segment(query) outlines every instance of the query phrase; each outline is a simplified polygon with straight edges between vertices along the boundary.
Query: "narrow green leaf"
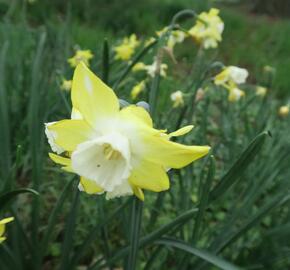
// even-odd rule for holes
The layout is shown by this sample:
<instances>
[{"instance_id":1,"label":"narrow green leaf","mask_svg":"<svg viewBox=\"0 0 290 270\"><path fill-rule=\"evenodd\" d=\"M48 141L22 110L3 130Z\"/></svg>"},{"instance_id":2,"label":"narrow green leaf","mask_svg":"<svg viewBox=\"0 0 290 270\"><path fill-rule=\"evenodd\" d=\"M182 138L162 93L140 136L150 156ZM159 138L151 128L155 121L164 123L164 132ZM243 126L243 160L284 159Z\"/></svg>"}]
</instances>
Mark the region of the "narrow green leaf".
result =
<instances>
[{"instance_id":1,"label":"narrow green leaf","mask_svg":"<svg viewBox=\"0 0 290 270\"><path fill-rule=\"evenodd\" d=\"M162 238L162 239L155 242L158 244L165 245L167 246L176 248L182 250L198 257L224 270L238 270L242 268L240 268L228 262L221 258L214 255L207 251L195 248L188 244L182 241L175 239L166 238Z\"/></svg>"},{"instance_id":2,"label":"narrow green leaf","mask_svg":"<svg viewBox=\"0 0 290 270\"><path fill-rule=\"evenodd\" d=\"M131 218L130 239L130 243L128 260L127 265L127 270L135 270L137 265L137 260L139 241L139 237L141 226L142 216L143 202L141 201L136 197L133 199L132 208Z\"/></svg>"},{"instance_id":3,"label":"narrow green leaf","mask_svg":"<svg viewBox=\"0 0 290 270\"><path fill-rule=\"evenodd\" d=\"M14 198L21 194L25 193L29 193L34 195L38 195L40 194L36 191L32 189L26 188L20 188L0 195L0 211L4 209Z\"/></svg>"},{"instance_id":4,"label":"narrow green leaf","mask_svg":"<svg viewBox=\"0 0 290 270\"><path fill-rule=\"evenodd\" d=\"M64 270L67 269L67 265L69 264L70 256L71 251L73 247L73 238L75 230L76 220L78 210L79 202L79 198L80 192L77 188L76 190L73 202L65 225L64 238L64 240L62 246L62 254L60 265L60 270Z\"/></svg>"},{"instance_id":5,"label":"narrow green leaf","mask_svg":"<svg viewBox=\"0 0 290 270\"><path fill-rule=\"evenodd\" d=\"M258 135L249 145L246 149L240 156L238 159L228 171L222 178L219 183L210 193L210 195L209 200L212 201L217 199L222 195L238 180L239 180L242 175L242 174L253 161L256 156L259 152L261 148L264 143L266 138L270 136L269 132L265 131Z\"/></svg>"},{"instance_id":6,"label":"narrow green leaf","mask_svg":"<svg viewBox=\"0 0 290 270\"><path fill-rule=\"evenodd\" d=\"M102 79L107 85L109 78L109 48L108 41L106 38L103 43L103 54L102 63L103 67L102 74Z\"/></svg>"}]
</instances>

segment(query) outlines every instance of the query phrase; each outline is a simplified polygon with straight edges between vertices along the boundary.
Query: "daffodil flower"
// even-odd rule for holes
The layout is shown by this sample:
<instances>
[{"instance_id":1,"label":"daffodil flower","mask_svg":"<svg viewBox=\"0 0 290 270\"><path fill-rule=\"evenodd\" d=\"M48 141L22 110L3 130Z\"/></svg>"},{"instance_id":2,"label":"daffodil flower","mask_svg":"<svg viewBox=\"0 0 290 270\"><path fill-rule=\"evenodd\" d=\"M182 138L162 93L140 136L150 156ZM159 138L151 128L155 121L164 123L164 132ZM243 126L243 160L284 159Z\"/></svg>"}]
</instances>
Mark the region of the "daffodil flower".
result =
<instances>
[{"instance_id":1,"label":"daffodil flower","mask_svg":"<svg viewBox=\"0 0 290 270\"><path fill-rule=\"evenodd\" d=\"M267 93L268 89L264 87L260 86L257 86L256 89L256 95L262 97L264 97Z\"/></svg>"},{"instance_id":2,"label":"daffodil flower","mask_svg":"<svg viewBox=\"0 0 290 270\"><path fill-rule=\"evenodd\" d=\"M285 105L280 107L278 112L279 116L284 117L288 116L289 114L289 105Z\"/></svg>"},{"instance_id":3,"label":"daffodil flower","mask_svg":"<svg viewBox=\"0 0 290 270\"><path fill-rule=\"evenodd\" d=\"M137 38L135 34L133 34L129 37L124 38L121 44L117 46L114 47L114 50L116 54L115 57L116 60L120 59L121 60L127 61L130 60L135 51L136 48L140 43Z\"/></svg>"},{"instance_id":4,"label":"daffodil flower","mask_svg":"<svg viewBox=\"0 0 290 270\"><path fill-rule=\"evenodd\" d=\"M71 95L73 108L78 112L78 119L66 119L46 125L47 130L54 135L50 143L65 151L62 156L50 153L51 159L62 166L67 171L74 172L80 176L80 189L90 194L98 194L105 193L108 199L116 197L135 194L139 199L144 200L143 190L148 190L156 192L167 190L170 185L167 173L168 168L181 168L206 155L210 148L206 146L187 146L170 141L170 136L180 136L190 131L192 126L185 127L171 134L167 134L163 131L154 128L150 115L144 108L133 105L120 109L118 99L113 90L92 73L82 62L77 67L74 74Z\"/></svg>"},{"instance_id":5,"label":"daffodil flower","mask_svg":"<svg viewBox=\"0 0 290 270\"><path fill-rule=\"evenodd\" d=\"M224 24L220 17L219 16L219 10L214 8L213 8L208 12L203 12L199 14L195 25L189 30L189 34L206 49L212 48L216 48L218 45L218 41L219 43L222 39L222 33L224 29Z\"/></svg>"},{"instance_id":6,"label":"daffodil flower","mask_svg":"<svg viewBox=\"0 0 290 270\"><path fill-rule=\"evenodd\" d=\"M4 236L6 224L13 221L15 219L12 217L8 217L10 218L7 218L0 220L0 244L7 239Z\"/></svg>"},{"instance_id":7,"label":"daffodil flower","mask_svg":"<svg viewBox=\"0 0 290 270\"><path fill-rule=\"evenodd\" d=\"M245 93L244 91L239 89L237 85L245 83L248 76L249 75L247 70L245 69L234 66L228 66L223 69L220 73L215 76L214 81L215 85L219 86L223 86L225 88L229 91L229 101L233 102L237 101L246 94Z\"/></svg>"},{"instance_id":8,"label":"daffodil flower","mask_svg":"<svg viewBox=\"0 0 290 270\"><path fill-rule=\"evenodd\" d=\"M176 108L180 106L183 106L184 103L183 94L181 91L177 91L173 93L172 93L170 97L173 102L173 107Z\"/></svg>"},{"instance_id":9,"label":"daffodil flower","mask_svg":"<svg viewBox=\"0 0 290 270\"><path fill-rule=\"evenodd\" d=\"M170 31L166 46L170 49L174 50L173 49L177 43L182 43L186 37L186 33L180 30L173 30L171 31ZM159 36L163 35L167 30L168 32L168 27L165 27L161 30L156 32L157 36L161 37Z\"/></svg>"},{"instance_id":10,"label":"daffodil flower","mask_svg":"<svg viewBox=\"0 0 290 270\"><path fill-rule=\"evenodd\" d=\"M83 62L84 63L88 66L89 66L89 62L93 57L93 55L91 51L89 50L77 50L74 56L68 59L68 63L72 66L70 67L76 67L79 63Z\"/></svg>"}]
</instances>

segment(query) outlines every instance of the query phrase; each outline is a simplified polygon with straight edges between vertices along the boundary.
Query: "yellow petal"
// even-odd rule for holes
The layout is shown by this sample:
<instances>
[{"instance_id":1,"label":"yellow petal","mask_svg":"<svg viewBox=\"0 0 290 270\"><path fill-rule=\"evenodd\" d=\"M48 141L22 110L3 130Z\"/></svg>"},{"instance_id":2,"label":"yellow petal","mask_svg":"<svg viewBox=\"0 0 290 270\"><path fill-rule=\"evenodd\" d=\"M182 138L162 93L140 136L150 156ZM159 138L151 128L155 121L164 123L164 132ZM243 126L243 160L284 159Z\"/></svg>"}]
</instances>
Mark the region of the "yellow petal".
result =
<instances>
[{"instance_id":1,"label":"yellow petal","mask_svg":"<svg viewBox=\"0 0 290 270\"><path fill-rule=\"evenodd\" d=\"M97 194L103 192L103 189L100 187L93 181L83 177L81 177L80 180L80 182L85 192L89 194Z\"/></svg>"},{"instance_id":2,"label":"yellow petal","mask_svg":"<svg viewBox=\"0 0 290 270\"><path fill-rule=\"evenodd\" d=\"M73 78L72 91L72 101L73 107L77 109L88 123L92 125L93 127L97 126L97 121L105 117L110 117L110 115L113 115L119 111L119 103L118 99L112 89L105 84L82 63L80 63L75 70Z\"/></svg>"},{"instance_id":3,"label":"yellow petal","mask_svg":"<svg viewBox=\"0 0 290 270\"><path fill-rule=\"evenodd\" d=\"M171 137L176 137L181 136L186 134L192 130L194 126L193 125L190 125L183 127L175 131L168 134L170 138Z\"/></svg>"},{"instance_id":4,"label":"yellow petal","mask_svg":"<svg viewBox=\"0 0 290 270\"><path fill-rule=\"evenodd\" d=\"M132 188L135 196L137 197L142 201L144 201L145 197L144 198L144 194L142 190L143 189L141 189L138 187L133 186Z\"/></svg>"},{"instance_id":5,"label":"yellow petal","mask_svg":"<svg viewBox=\"0 0 290 270\"><path fill-rule=\"evenodd\" d=\"M61 168L64 169L62 170L69 172L73 172L72 168L71 167L71 160L70 158L66 158L55 154L53 153L49 153L49 158L50 156L51 160L58 164L65 166Z\"/></svg>"},{"instance_id":6,"label":"yellow petal","mask_svg":"<svg viewBox=\"0 0 290 270\"><path fill-rule=\"evenodd\" d=\"M134 120L134 119L142 122L147 125L147 126L152 127L153 125L152 119L147 111L142 107L141 107L134 105L130 105L121 110L121 117L127 118Z\"/></svg>"},{"instance_id":7,"label":"yellow petal","mask_svg":"<svg viewBox=\"0 0 290 270\"><path fill-rule=\"evenodd\" d=\"M56 144L60 146L69 152L74 151L77 145L89 139L94 135L94 131L85 121L81 120L61 120L63 121L59 121L54 124L48 126L47 128L52 131L55 132L56 137L55 140Z\"/></svg>"},{"instance_id":8,"label":"yellow petal","mask_svg":"<svg viewBox=\"0 0 290 270\"><path fill-rule=\"evenodd\" d=\"M0 244L7 239L6 238L6 237L0 237Z\"/></svg>"},{"instance_id":9,"label":"yellow petal","mask_svg":"<svg viewBox=\"0 0 290 270\"><path fill-rule=\"evenodd\" d=\"M157 192L163 191L168 189L170 185L168 177L166 172L165 171L164 167L158 164L156 164L146 160L142 160L138 165L134 167L132 171L130 176L129 181L132 185L140 188Z\"/></svg>"},{"instance_id":10,"label":"yellow petal","mask_svg":"<svg viewBox=\"0 0 290 270\"><path fill-rule=\"evenodd\" d=\"M167 168L181 168L200 158L204 156L209 152L210 148L209 146L188 146L166 140L166 137L156 136L144 136L144 142L146 145L144 156L146 156L146 159L151 161L162 165Z\"/></svg>"},{"instance_id":11,"label":"yellow petal","mask_svg":"<svg viewBox=\"0 0 290 270\"><path fill-rule=\"evenodd\" d=\"M14 219L14 217L10 217L0 220L0 225L6 224L13 221Z\"/></svg>"}]
</instances>

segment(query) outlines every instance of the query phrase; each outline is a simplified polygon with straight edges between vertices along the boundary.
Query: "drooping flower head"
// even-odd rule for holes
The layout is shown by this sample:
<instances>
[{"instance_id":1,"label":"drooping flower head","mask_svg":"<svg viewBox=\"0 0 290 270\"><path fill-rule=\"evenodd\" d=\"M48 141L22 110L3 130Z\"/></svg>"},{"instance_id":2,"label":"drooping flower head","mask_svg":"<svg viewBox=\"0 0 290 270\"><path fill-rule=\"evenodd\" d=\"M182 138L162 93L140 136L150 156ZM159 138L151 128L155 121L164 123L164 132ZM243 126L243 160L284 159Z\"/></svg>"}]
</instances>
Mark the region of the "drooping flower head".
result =
<instances>
[{"instance_id":1,"label":"drooping flower head","mask_svg":"<svg viewBox=\"0 0 290 270\"><path fill-rule=\"evenodd\" d=\"M222 33L224 29L224 24L220 17L219 16L219 10L214 8L213 8L208 12L203 12L199 14L195 25L189 30L189 34L202 45L203 48L207 49L212 48L216 48L218 45L218 41L219 43L222 39Z\"/></svg>"},{"instance_id":2,"label":"drooping flower head","mask_svg":"<svg viewBox=\"0 0 290 270\"><path fill-rule=\"evenodd\" d=\"M180 106L183 106L184 103L183 94L181 91L177 91L173 93L170 96L170 97L173 102L173 107L176 108Z\"/></svg>"},{"instance_id":3,"label":"drooping flower head","mask_svg":"<svg viewBox=\"0 0 290 270\"><path fill-rule=\"evenodd\" d=\"M121 44L115 47L114 48L115 54L116 52L115 59L117 59L126 61L130 60L136 49L140 43L138 40L136 35L134 34L133 34L129 37L124 38Z\"/></svg>"},{"instance_id":4,"label":"drooping flower head","mask_svg":"<svg viewBox=\"0 0 290 270\"><path fill-rule=\"evenodd\" d=\"M47 134L54 134L48 137L52 150L59 149L64 149L62 156L50 153L51 160L63 166L66 171L74 172L80 176L80 189L90 194L106 193L106 198L111 198L134 194L142 200L144 199L143 189L158 192L168 189L170 184L167 174L168 168L181 168L207 154L209 150L209 146L187 146L170 141L170 137L183 135L191 130L192 125L170 134L154 128L150 115L144 108L133 105L120 109L118 98L110 87L105 84L83 64L78 64L74 74L71 95L74 114L75 119L68 119L46 124Z\"/></svg>"},{"instance_id":5,"label":"drooping flower head","mask_svg":"<svg viewBox=\"0 0 290 270\"><path fill-rule=\"evenodd\" d=\"M74 56L68 59L68 63L72 66L70 67L76 67L79 63L83 62L84 63L88 66L89 66L89 62L93 57L93 55L91 51L89 50L77 50Z\"/></svg>"},{"instance_id":6,"label":"drooping flower head","mask_svg":"<svg viewBox=\"0 0 290 270\"><path fill-rule=\"evenodd\" d=\"M267 94L268 90L266 87L258 86L256 88L256 95L262 97L263 97Z\"/></svg>"},{"instance_id":7,"label":"drooping flower head","mask_svg":"<svg viewBox=\"0 0 290 270\"><path fill-rule=\"evenodd\" d=\"M241 84L245 83L248 76L249 75L247 70L245 69L234 66L228 66L223 69L220 73L215 76L214 81L215 85L219 86L223 86L225 88L229 91L229 101L233 102L237 101L246 94L243 90L239 89L238 85Z\"/></svg>"},{"instance_id":8,"label":"drooping flower head","mask_svg":"<svg viewBox=\"0 0 290 270\"><path fill-rule=\"evenodd\" d=\"M160 63L155 59L153 63L150 65L146 65L142 62L140 62L136 63L132 69L133 72L144 71L146 71L149 76L153 78L158 74L160 74L160 76L165 77L167 76L166 71L168 69L168 65L164 63Z\"/></svg>"},{"instance_id":9,"label":"drooping flower head","mask_svg":"<svg viewBox=\"0 0 290 270\"><path fill-rule=\"evenodd\" d=\"M10 218L7 218L0 220L0 244L7 239L4 236L6 224L13 221L15 219L12 217L8 217Z\"/></svg>"},{"instance_id":10,"label":"drooping flower head","mask_svg":"<svg viewBox=\"0 0 290 270\"><path fill-rule=\"evenodd\" d=\"M166 46L170 49L174 50L173 49L177 43L182 43L186 37L186 33L180 30L173 30L171 31L170 31ZM168 27L165 27L161 30L156 32L157 36L161 37L159 36L163 35L167 30L168 32Z\"/></svg>"},{"instance_id":11,"label":"drooping flower head","mask_svg":"<svg viewBox=\"0 0 290 270\"><path fill-rule=\"evenodd\" d=\"M280 107L278 112L279 116L284 117L288 116L289 114L289 105L285 105Z\"/></svg>"}]
</instances>

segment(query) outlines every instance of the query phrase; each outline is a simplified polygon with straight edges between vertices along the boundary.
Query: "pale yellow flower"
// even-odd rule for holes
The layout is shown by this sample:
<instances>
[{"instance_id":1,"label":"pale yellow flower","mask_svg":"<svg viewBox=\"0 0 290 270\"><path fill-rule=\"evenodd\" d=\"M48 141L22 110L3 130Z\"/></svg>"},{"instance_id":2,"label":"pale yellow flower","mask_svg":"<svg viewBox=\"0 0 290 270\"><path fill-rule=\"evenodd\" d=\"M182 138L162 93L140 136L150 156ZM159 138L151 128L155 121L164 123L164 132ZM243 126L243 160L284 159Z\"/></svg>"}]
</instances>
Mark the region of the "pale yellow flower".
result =
<instances>
[{"instance_id":1,"label":"pale yellow flower","mask_svg":"<svg viewBox=\"0 0 290 270\"><path fill-rule=\"evenodd\" d=\"M138 97L141 92L144 91L146 85L144 80L143 80L137 84L132 88L131 93L131 98L134 100Z\"/></svg>"},{"instance_id":2,"label":"pale yellow flower","mask_svg":"<svg viewBox=\"0 0 290 270\"><path fill-rule=\"evenodd\" d=\"M152 77L155 77L159 72L160 74L160 76L165 77L167 76L166 71L168 69L168 65L163 63L162 62L158 68L158 62L156 60L150 65L146 65L144 69L146 70L148 75Z\"/></svg>"},{"instance_id":3,"label":"pale yellow flower","mask_svg":"<svg viewBox=\"0 0 290 270\"><path fill-rule=\"evenodd\" d=\"M106 198L109 199L122 196L135 195L144 201L143 189L158 192L169 189L170 184L167 172L168 168L181 168L206 155L210 148L206 146L188 146L171 141L170 137L183 135L191 130L193 126L187 126L168 134L164 131L155 129L150 115L143 107L132 105L120 109L119 100L112 89L104 83L83 64L78 64L73 77L73 85L71 93L73 110L78 109L80 119L65 119L46 126L55 135L53 143L65 150L62 156L52 153L48 154L52 160L62 166L64 170L75 173L80 176L80 189L89 194L97 194L106 193Z\"/></svg>"},{"instance_id":4,"label":"pale yellow flower","mask_svg":"<svg viewBox=\"0 0 290 270\"><path fill-rule=\"evenodd\" d=\"M288 116L289 112L289 105L283 105L285 106L281 106L279 109L279 112L278 112L281 117L284 117Z\"/></svg>"},{"instance_id":5,"label":"pale yellow flower","mask_svg":"<svg viewBox=\"0 0 290 270\"><path fill-rule=\"evenodd\" d=\"M133 72L141 71L146 69L146 65L142 62L139 62L135 64L132 69Z\"/></svg>"},{"instance_id":6,"label":"pale yellow flower","mask_svg":"<svg viewBox=\"0 0 290 270\"><path fill-rule=\"evenodd\" d=\"M8 217L10 218L7 218L0 220L0 244L7 239L4 236L6 224L13 221L15 219L12 217Z\"/></svg>"},{"instance_id":7,"label":"pale yellow flower","mask_svg":"<svg viewBox=\"0 0 290 270\"><path fill-rule=\"evenodd\" d=\"M173 93L170 96L170 97L173 102L173 107L176 108L180 106L183 106L184 104L183 93L181 91L177 91Z\"/></svg>"},{"instance_id":8,"label":"pale yellow flower","mask_svg":"<svg viewBox=\"0 0 290 270\"><path fill-rule=\"evenodd\" d=\"M72 80L68 80L64 79L63 78L62 83L60 88L65 91L70 91L72 86Z\"/></svg>"},{"instance_id":9,"label":"pale yellow flower","mask_svg":"<svg viewBox=\"0 0 290 270\"><path fill-rule=\"evenodd\" d=\"M240 100L241 98L245 96L245 92L241 90L238 88L235 87L231 89L230 88L229 93L228 100L231 102L236 102Z\"/></svg>"},{"instance_id":10,"label":"pale yellow flower","mask_svg":"<svg viewBox=\"0 0 290 270\"><path fill-rule=\"evenodd\" d=\"M256 89L256 95L259 96L264 97L267 93L268 89L264 87L260 86L257 86Z\"/></svg>"},{"instance_id":11,"label":"pale yellow flower","mask_svg":"<svg viewBox=\"0 0 290 270\"><path fill-rule=\"evenodd\" d=\"M240 84L245 83L247 78L249 74L247 70L246 69L234 66L228 66L223 69L223 71L216 75L214 79L214 83L217 85L222 85L227 83L231 83Z\"/></svg>"},{"instance_id":12,"label":"pale yellow flower","mask_svg":"<svg viewBox=\"0 0 290 270\"><path fill-rule=\"evenodd\" d=\"M183 42L186 37L186 33L180 30L172 30L170 33L166 46L171 49L173 49L176 44L181 43ZM159 37L167 31L168 31L168 27L166 27L161 30L156 32L156 33Z\"/></svg>"},{"instance_id":13,"label":"pale yellow flower","mask_svg":"<svg viewBox=\"0 0 290 270\"><path fill-rule=\"evenodd\" d=\"M138 40L136 35L134 34L133 34L129 37L124 38L121 44L117 46L114 47L114 50L116 54L115 57L116 60L122 60L126 61L130 60L135 51L136 47L139 46L140 42Z\"/></svg>"},{"instance_id":14,"label":"pale yellow flower","mask_svg":"<svg viewBox=\"0 0 290 270\"><path fill-rule=\"evenodd\" d=\"M77 50L74 56L68 59L68 63L72 66L70 67L76 67L79 63L83 62L84 63L88 66L89 66L89 62L93 57L93 55L91 51L89 50Z\"/></svg>"},{"instance_id":15,"label":"pale yellow flower","mask_svg":"<svg viewBox=\"0 0 290 270\"><path fill-rule=\"evenodd\" d=\"M219 43L222 39L222 33L224 29L224 24L220 17L218 16L219 14L219 10L214 8L213 8L208 12L203 12L199 14L195 25L189 30L189 34L201 44L203 48L207 49L212 48L216 48L218 45L218 41Z\"/></svg>"}]
</instances>

